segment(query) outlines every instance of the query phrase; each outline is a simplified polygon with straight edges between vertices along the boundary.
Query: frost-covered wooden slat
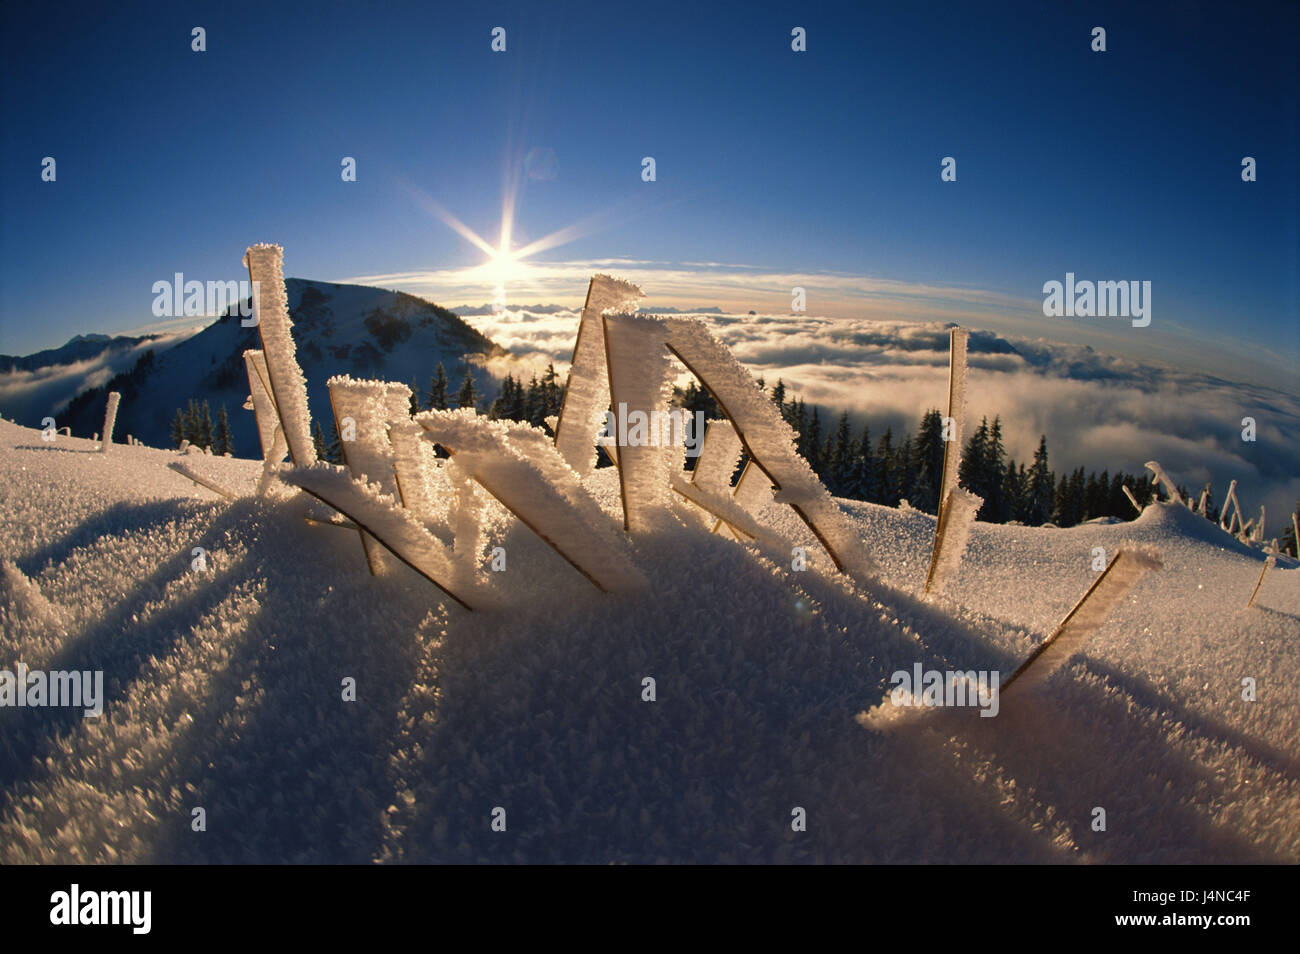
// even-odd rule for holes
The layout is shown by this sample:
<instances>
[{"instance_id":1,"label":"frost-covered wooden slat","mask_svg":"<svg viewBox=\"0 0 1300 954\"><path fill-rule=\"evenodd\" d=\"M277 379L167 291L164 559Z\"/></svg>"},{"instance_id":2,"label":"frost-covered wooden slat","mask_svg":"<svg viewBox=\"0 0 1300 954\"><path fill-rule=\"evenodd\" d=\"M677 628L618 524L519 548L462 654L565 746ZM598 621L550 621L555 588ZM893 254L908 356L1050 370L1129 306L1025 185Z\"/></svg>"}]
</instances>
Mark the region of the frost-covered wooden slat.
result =
<instances>
[{"instance_id":1,"label":"frost-covered wooden slat","mask_svg":"<svg viewBox=\"0 0 1300 954\"><path fill-rule=\"evenodd\" d=\"M466 409L453 411L426 411L414 417L429 439L445 449L456 465L598 588L606 592L624 592L643 589L648 583L631 559L605 513L582 488L576 471L570 467L544 433L528 425L493 421Z\"/></svg>"},{"instance_id":2,"label":"frost-covered wooden slat","mask_svg":"<svg viewBox=\"0 0 1300 954\"><path fill-rule=\"evenodd\" d=\"M278 417L269 388L269 381L264 353L260 350L248 349L243 353L249 382L251 403L253 408L262 452L265 461L274 445L274 432L278 422Z\"/></svg>"},{"instance_id":3,"label":"frost-covered wooden slat","mask_svg":"<svg viewBox=\"0 0 1300 954\"><path fill-rule=\"evenodd\" d=\"M1240 523L1240 506L1235 494L1237 480L1233 479L1230 483L1224 502L1221 514L1220 527L1232 534L1236 522Z\"/></svg>"},{"instance_id":4,"label":"frost-covered wooden slat","mask_svg":"<svg viewBox=\"0 0 1300 954\"><path fill-rule=\"evenodd\" d=\"M762 509L773 501L771 479L751 460L746 462L732 494L734 500L743 511L756 516ZM735 539L740 539L725 522L720 521L713 526L713 532L730 536Z\"/></svg>"},{"instance_id":5,"label":"frost-covered wooden slat","mask_svg":"<svg viewBox=\"0 0 1300 954\"><path fill-rule=\"evenodd\" d=\"M738 464L742 451L742 444L727 420L712 420L707 423L704 436L690 481L707 492L717 494L731 494L731 478Z\"/></svg>"},{"instance_id":6,"label":"frost-covered wooden slat","mask_svg":"<svg viewBox=\"0 0 1300 954\"><path fill-rule=\"evenodd\" d=\"M729 503L735 503L731 481L742 452L742 446L729 422L724 419L708 421L702 438L694 467L690 474L690 484L711 496L726 497ZM733 533L735 528L726 524L712 508L704 507L705 512L713 516L708 522L713 533L724 531L735 539L748 539L751 535ZM677 481L674 477L674 490Z\"/></svg>"},{"instance_id":7,"label":"frost-covered wooden slat","mask_svg":"<svg viewBox=\"0 0 1300 954\"><path fill-rule=\"evenodd\" d=\"M1265 560L1259 577L1250 597L1247 604L1247 609L1252 606L1261 587L1268 570L1276 565L1276 556L1270 555Z\"/></svg>"},{"instance_id":8,"label":"frost-covered wooden slat","mask_svg":"<svg viewBox=\"0 0 1300 954\"><path fill-rule=\"evenodd\" d=\"M956 572L982 499L958 487L958 477L963 445L966 396L968 330L954 327L950 333L950 369L947 419L944 423L945 443L939 502L930 562L924 588L925 594L939 591Z\"/></svg>"},{"instance_id":9,"label":"frost-covered wooden slat","mask_svg":"<svg viewBox=\"0 0 1300 954\"><path fill-rule=\"evenodd\" d=\"M448 548L430 534L411 513L398 505L396 499L383 493L378 485L354 480L344 468L321 462L310 466L289 468L281 472L282 479L291 486L296 486L341 513L398 559L426 578L465 609L484 608L482 594L475 593L472 602L467 591L455 592L449 582L455 577L452 554Z\"/></svg>"},{"instance_id":10,"label":"frost-covered wooden slat","mask_svg":"<svg viewBox=\"0 0 1300 954\"><path fill-rule=\"evenodd\" d=\"M763 507L772 502L772 483L768 475L750 459L746 464L737 483L734 494L737 503L747 512L755 515Z\"/></svg>"},{"instance_id":11,"label":"frost-covered wooden slat","mask_svg":"<svg viewBox=\"0 0 1300 954\"><path fill-rule=\"evenodd\" d=\"M956 487L949 493L941 515L942 528L936 539L925 590L926 594L941 592L956 575L983 499L964 488Z\"/></svg>"},{"instance_id":12,"label":"frost-covered wooden slat","mask_svg":"<svg viewBox=\"0 0 1300 954\"><path fill-rule=\"evenodd\" d=\"M383 493L397 500L401 499L394 463L394 455L388 433L388 422L393 404L398 400L404 413L409 406L410 390L405 385L373 380L358 380L346 375L331 377L327 382L333 414L340 434L352 433L352 439L340 441L344 461L353 477L378 485ZM382 553L364 532L361 536L371 574L379 574L387 569Z\"/></svg>"},{"instance_id":13,"label":"frost-covered wooden slat","mask_svg":"<svg viewBox=\"0 0 1300 954\"><path fill-rule=\"evenodd\" d=\"M729 493L711 493L679 476L674 476L671 481L671 489L683 498L708 514L715 521L725 526L736 539L746 542L757 540L776 546L780 543L772 532L764 528L737 504Z\"/></svg>"},{"instance_id":14,"label":"frost-covered wooden slat","mask_svg":"<svg viewBox=\"0 0 1300 954\"><path fill-rule=\"evenodd\" d=\"M1154 461L1149 461L1144 464L1146 468L1151 470L1157 479L1165 488L1169 496L1171 502L1178 504L1183 504L1184 502L1174 483L1158 462Z\"/></svg>"},{"instance_id":15,"label":"frost-covered wooden slat","mask_svg":"<svg viewBox=\"0 0 1300 954\"><path fill-rule=\"evenodd\" d=\"M682 469L684 446L667 446L661 439L663 434L659 425L668 411L671 390L669 357L665 347L669 327L661 318L627 313L604 315L604 328L610 401L617 418L624 422L629 438L617 445L618 470L624 517L624 528L630 532L644 532L652 527L657 517L667 509L670 478ZM636 438L638 419L642 438Z\"/></svg>"},{"instance_id":16,"label":"frost-covered wooden slat","mask_svg":"<svg viewBox=\"0 0 1300 954\"><path fill-rule=\"evenodd\" d=\"M298 466L314 463L317 457L311 435L306 382L296 357L282 269L282 248L273 244L257 244L246 249L245 259L253 285L257 328L265 358L270 388L291 461Z\"/></svg>"},{"instance_id":17,"label":"frost-covered wooden slat","mask_svg":"<svg viewBox=\"0 0 1300 954\"><path fill-rule=\"evenodd\" d=\"M839 570L862 582L874 576L876 569L857 532L804 459L796 452L795 433L769 398L727 348L713 336L703 324L693 319L674 318L663 320L668 332L666 347L696 376L726 415L754 465L762 471L776 491L775 501L789 505L813 532Z\"/></svg>"},{"instance_id":18,"label":"frost-covered wooden slat","mask_svg":"<svg viewBox=\"0 0 1300 954\"><path fill-rule=\"evenodd\" d=\"M624 311L634 309L638 300L645 296L638 286L605 274L596 274L590 281L586 301L581 315L572 364L560 414L555 426L555 445L563 459L583 478L593 470L595 459L595 440L610 404L606 368L606 357L602 314L608 310Z\"/></svg>"},{"instance_id":19,"label":"frost-covered wooden slat","mask_svg":"<svg viewBox=\"0 0 1300 954\"><path fill-rule=\"evenodd\" d=\"M1026 689L1040 684L1084 645L1086 641L1105 621L1111 613L1146 574L1163 566L1159 554L1153 547L1129 544L1120 548L1107 567L1051 634L1000 687L1003 694L1014 684Z\"/></svg>"},{"instance_id":20,"label":"frost-covered wooden slat","mask_svg":"<svg viewBox=\"0 0 1300 954\"><path fill-rule=\"evenodd\" d=\"M100 449L102 453L107 453L112 443L112 437L115 421L120 400L120 392L113 391L108 394L107 399L102 443Z\"/></svg>"},{"instance_id":21,"label":"frost-covered wooden slat","mask_svg":"<svg viewBox=\"0 0 1300 954\"><path fill-rule=\"evenodd\" d=\"M184 476L193 482L229 500L237 500L237 495L213 481L191 470L180 462L170 462L167 466L174 471Z\"/></svg>"},{"instance_id":22,"label":"frost-covered wooden slat","mask_svg":"<svg viewBox=\"0 0 1300 954\"><path fill-rule=\"evenodd\" d=\"M407 415L402 419L389 418L388 434L393 454L393 463L401 503L406 509L410 510L423 522L427 523L434 517L434 503L430 486L432 479L432 448L424 438L424 430Z\"/></svg>"}]
</instances>

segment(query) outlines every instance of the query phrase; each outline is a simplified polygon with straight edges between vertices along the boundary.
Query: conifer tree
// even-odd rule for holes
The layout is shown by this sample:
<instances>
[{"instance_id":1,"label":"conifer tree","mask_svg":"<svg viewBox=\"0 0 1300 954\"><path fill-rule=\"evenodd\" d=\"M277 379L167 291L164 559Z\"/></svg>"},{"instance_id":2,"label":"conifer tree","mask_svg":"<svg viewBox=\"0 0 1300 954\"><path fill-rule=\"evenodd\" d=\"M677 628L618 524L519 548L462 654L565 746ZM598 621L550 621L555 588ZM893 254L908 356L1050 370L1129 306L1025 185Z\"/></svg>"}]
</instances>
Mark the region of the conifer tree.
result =
<instances>
[{"instance_id":1,"label":"conifer tree","mask_svg":"<svg viewBox=\"0 0 1300 954\"><path fill-rule=\"evenodd\" d=\"M525 408L525 391L521 377L511 380L510 393L503 409L510 420L523 421L527 419Z\"/></svg>"},{"instance_id":2,"label":"conifer tree","mask_svg":"<svg viewBox=\"0 0 1300 954\"><path fill-rule=\"evenodd\" d=\"M987 494L984 470L987 460L986 456L989 433L987 418L983 418L976 432L972 434L965 447L959 469L959 483L969 491L987 500Z\"/></svg>"},{"instance_id":3,"label":"conifer tree","mask_svg":"<svg viewBox=\"0 0 1300 954\"><path fill-rule=\"evenodd\" d=\"M869 428L865 424L862 433L855 445L855 452L849 480L849 497L875 503L876 497L874 475L874 459Z\"/></svg>"},{"instance_id":4,"label":"conifer tree","mask_svg":"<svg viewBox=\"0 0 1300 954\"><path fill-rule=\"evenodd\" d=\"M456 395L457 407L475 409L478 395L471 369L467 367L465 377Z\"/></svg>"},{"instance_id":5,"label":"conifer tree","mask_svg":"<svg viewBox=\"0 0 1300 954\"><path fill-rule=\"evenodd\" d=\"M1038 526L1051 520L1055 507L1055 497L1054 476L1050 469L1045 435L1042 435L1028 475L1026 523L1032 526Z\"/></svg>"},{"instance_id":6,"label":"conifer tree","mask_svg":"<svg viewBox=\"0 0 1300 954\"><path fill-rule=\"evenodd\" d=\"M785 401L786 389L782 379L778 378L778 381L771 391L771 398L784 418L786 415Z\"/></svg>"},{"instance_id":7,"label":"conifer tree","mask_svg":"<svg viewBox=\"0 0 1300 954\"><path fill-rule=\"evenodd\" d=\"M230 429L229 422L225 405L223 404L219 407L213 439L213 454L222 455L233 452L233 439Z\"/></svg>"},{"instance_id":8,"label":"conifer tree","mask_svg":"<svg viewBox=\"0 0 1300 954\"><path fill-rule=\"evenodd\" d=\"M989 522L1004 522L1008 519L1006 502L1002 482L1005 476L1005 449L1002 441L1000 416L995 416L994 420L987 430L986 440L983 445L983 458L977 469L979 489L971 489L985 499L979 513L979 518Z\"/></svg>"},{"instance_id":9,"label":"conifer tree","mask_svg":"<svg viewBox=\"0 0 1300 954\"><path fill-rule=\"evenodd\" d=\"M1288 519L1281 538L1280 544L1284 551L1293 556L1300 557L1300 541L1296 540L1295 524L1292 520ZM1300 500L1297 500L1296 511L1296 521L1300 521Z\"/></svg>"},{"instance_id":10,"label":"conifer tree","mask_svg":"<svg viewBox=\"0 0 1300 954\"><path fill-rule=\"evenodd\" d=\"M170 427L170 438L175 448L179 448L183 440L186 440L186 425L184 413L178 406Z\"/></svg>"},{"instance_id":11,"label":"conifer tree","mask_svg":"<svg viewBox=\"0 0 1300 954\"><path fill-rule=\"evenodd\" d=\"M923 415L917 435L914 454L916 474L913 505L926 512L936 515L942 486L942 472L946 445L943 440L943 417L939 410L931 409Z\"/></svg>"},{"instance_id":12,"label":"conifer tree","mask_svg":"<svg viewBox=\"0 0 1300 954\"><path fill-rule=\"evenodd\" d=\"M814 404L811 417L808 422L804 453L803 454L815 473L820 476L823 472L824 468L821 456L821 425L818 407Z\"/></svg>"},{"instance_id":13,"label":"conifer tree","mask_svg":"<svg viewBox=\"0 0 1300 954\"><path fill-rule=\"evenodd\" d=\"M184 421L184 439L189 441L191 445L197 445L199 437L199 409L196 399L190 398L187 404Z\"/></svg>"},{"instance_id":14,"label":"conifer tree","mask_svg":"<svg viewBox=\"0 0 1300 954\"><path fill-rule=\"evenodd\" d=\"M323 459L330 463L340 465L344 463L341 438L336 421L331 420L331 431L329 439L325 445Z\"/></svg>"},{"instance_id":15,"label":"conifer tree","mask_svg":"<svg viewBox=\"0 0 1300 954\"><path fill-rule=\"evenodd\" d=\"M445 410L449 409L448 398L448 379L443 364L439 362L431 379L430 389L427 396L427 409L436 410Z\"/></svg>"},{"instance_id":16,"label":"conifer tree","mask_svg":"<svg viewBox=\"0 0 1300 954\"><path fill-rule=\"evenodd\" d=\"M327 451L325 439L319 420L313 421L312 437L315 450L318 460L327 460Z\"/></svg>"},{"instance_id":17,"label":"conifer tree","mask_svg":"<svg viewBox=\"0 0 1300 954\"><path fill-rule=\"evenodd\" d=\"M874 463L876 502L889 507L896 507L900 501L895 479L897 474L892 429L888 427L877 445Z\"/></svg>"},{"instance_id":18,"label":"conifer tree","mask_svg":"<svg viewBox=\"0 0 1300 954\"><path fill-rule=\"evenodd\" d=\"M213 438L213 427L209 403L205 399L201 406L196 426L197 438L192 442L203 448L211 449Z\"/></svg>"},{"instance_id":19,"label":"conifer tree","mask_svg":"<svg viewBox=\"0 0 1300 954\"><path fill-rule=\"evenodd\" d=\"M833 440L829 447L826 464L827 478L833 494L843 496L848 492L849 476L851 465L851 434L847 412L841 412Z\"/></svg>"}]
</instances>

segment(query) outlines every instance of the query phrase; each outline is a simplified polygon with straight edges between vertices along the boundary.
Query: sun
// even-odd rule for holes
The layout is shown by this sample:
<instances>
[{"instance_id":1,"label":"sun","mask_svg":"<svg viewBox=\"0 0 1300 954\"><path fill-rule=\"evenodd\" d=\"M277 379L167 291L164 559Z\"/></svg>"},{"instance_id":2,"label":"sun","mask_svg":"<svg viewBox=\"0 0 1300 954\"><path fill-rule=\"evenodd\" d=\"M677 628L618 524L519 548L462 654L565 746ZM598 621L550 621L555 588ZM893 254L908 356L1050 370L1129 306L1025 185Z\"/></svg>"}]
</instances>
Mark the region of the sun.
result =
<instances>
[{"instance_id":1,"label":"sun","mask_svg":"<svg viewBox=\"0 0 1300 954\"><path fill-rule=\"evenodd\" d=\"M494 285L503 286L517 283L527 278L530 272L529 265L518 256L517 252L500 249L495 251L487 263L483 266L485 274Z\"/></svg>"}]
</instances>

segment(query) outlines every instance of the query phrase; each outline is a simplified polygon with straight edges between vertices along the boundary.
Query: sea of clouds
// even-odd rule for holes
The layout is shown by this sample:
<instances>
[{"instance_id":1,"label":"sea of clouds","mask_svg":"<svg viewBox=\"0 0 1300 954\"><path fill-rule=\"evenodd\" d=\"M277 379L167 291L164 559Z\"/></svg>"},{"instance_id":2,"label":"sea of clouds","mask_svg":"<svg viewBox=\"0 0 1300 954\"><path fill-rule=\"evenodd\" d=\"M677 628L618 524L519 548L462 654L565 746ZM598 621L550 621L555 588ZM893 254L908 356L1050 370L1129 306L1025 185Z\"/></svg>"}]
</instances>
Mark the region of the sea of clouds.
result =
<instances>
[{"instance_id":1,"label":"sea of clouds","mask_svg":"<svg viewBox=\"0 0 1300 954\"><path fill-rule=\"evenodd\" d=\"M1197 491L1211 481L1215 500L1221 504L1230 479L1238 479L1238 498L1251 517L1266 504L1268 536L1279 536L1300 495L1300 395L1263 384L1243 382L1149 360L1102 353L1088 346L1003 334L973 327L970 339L969 418L1001 416L1008 454L1028 463L1042 434L1047 434L1051 464L1058 474L1078 467L1139 472L1147 460L1158 459L1176 480ZM946 402L950 323L821 318L804 315L705 314L698 315L753 373L764 377L769 387L782 378L788 392L826 410L848 410L857 429L868 423L875 440L888 428L914 430L922 411ZM577 310L555 306L522 306L496 314L489 307L453 309L527 365L568 367L578 321ZM1256 421L1256 441L1242 441L1242 418Z\"/></svg>"}]
</instances>

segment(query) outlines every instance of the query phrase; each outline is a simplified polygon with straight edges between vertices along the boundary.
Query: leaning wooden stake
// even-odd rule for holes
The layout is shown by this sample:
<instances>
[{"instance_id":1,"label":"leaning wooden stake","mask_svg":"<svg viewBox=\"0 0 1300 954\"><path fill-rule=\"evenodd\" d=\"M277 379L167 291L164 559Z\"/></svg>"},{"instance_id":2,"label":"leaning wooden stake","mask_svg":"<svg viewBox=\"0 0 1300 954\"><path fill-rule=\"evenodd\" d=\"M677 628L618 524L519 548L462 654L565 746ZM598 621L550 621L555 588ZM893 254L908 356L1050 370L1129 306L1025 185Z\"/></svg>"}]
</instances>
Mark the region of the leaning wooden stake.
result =
<instances>
[{"instance_id":1,"label":"leaning wooden stake","mask_svg":"<svg viewBox=\"0 0 1300 954\"><path fill-rule=\"evenodd\" d=\"M1145 463L1144 466L1152 471L1160 484L1164 486L1171 502L1177 504L1185 503L1182 498L1171 478L1167 474L1159 463L1160 462L1152 460Z\"/></svg>"},{"instance_id":2,"label":"leaning wooden stake","mask_svg":"<svg viewBox=\"0 0 1300 954\"><path fill-rule=\"evenodd\" d=\"M1269 569L1276 565L1276 557L1269 555L1266 559L1255 587L1247 604L1247 609L1252 606L1259 591L1265 576Z\"/></svg>"},{"instance_id":3,"label":"leaning wooden stake","mask_svg":"<svg viewBox=\"0 0 1300 954\"><path fill-rule=\"evenodd\" d=\"M1143 509L1130 489L1127 485L1122 485L1122 490L1132 505L1139 515L1141 514Z\"/></svg>"},{"instance_id":4,"label":"leaning wooden stake","mask_svg":"<svg viewBox=\"0 0 1300 954\"><path fill-rule=\"evenodd\" d=\"M229 500L238 499L236 494L191 470L179 462L171 462L166 466L199 485Z\"/></svg>"},{"instance_id":5,"label":"leaning wooden stake","mask_svg":"<svg viewBox=\"0 0 1300 954\"><path fill-rule=\"evenodd\" d=\"M1081 599L1047 638L1002 685L1000 692L1004 693L1017 681L1027 686L1041 683L1083 645L1087 638L1094 633L1130 591L1149 571L1161 569L1162 564L1158 554L1153 549L1142 547L1122 547Z\"/></svg>"},{"instance_id":6,"label":"leaning wooden stake","mask_svg":"<svg viewBox=\"0 0 1300 954\"><path fill-rule=\"evenodd\" d=\"M966 396L966 364L968 333L967 329L953 328L950 334L950 371L948 395L948 411L945 432L951 424L951 433L945 433L943 470L939 498L939 510L936 522L931 559L923 592L928 596L934 586L951 514L953 510L951 496L957 488L962 444L962 435Z\"/></svg>"},{"instance_id":7,"label":"leaning wooden stake","mask_svg":"<svg viewBox=\"0 0 1300 954\"><path fill-rule=\"evenodd\" d=\"M1232 534L1235 525L1233 521L1239 521L1240 515L1240 506L1235 495L1235 489L1238 481L1234 479L1230 483L1224 502L1220 522L1220 528ZM1230 507L1232 508L1230 516Z\"/></svg>"}]
</instances>

